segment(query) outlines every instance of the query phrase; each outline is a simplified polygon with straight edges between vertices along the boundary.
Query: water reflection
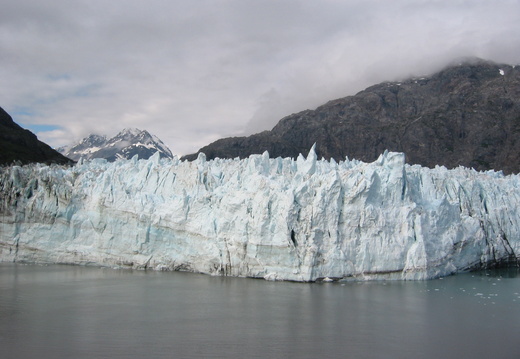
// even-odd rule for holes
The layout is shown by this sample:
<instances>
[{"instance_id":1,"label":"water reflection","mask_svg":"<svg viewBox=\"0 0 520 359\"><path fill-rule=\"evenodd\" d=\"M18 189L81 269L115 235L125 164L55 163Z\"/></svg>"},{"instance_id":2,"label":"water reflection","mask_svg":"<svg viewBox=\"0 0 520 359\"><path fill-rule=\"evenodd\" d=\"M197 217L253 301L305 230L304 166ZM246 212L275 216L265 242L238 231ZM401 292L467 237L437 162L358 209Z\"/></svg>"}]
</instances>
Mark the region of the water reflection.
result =
<instances>
[{"instance_id":1,"label":"water reflection","mask_svg":"<svg viewBox=\"0 0 520 359\"><path fill-rule=\"evenodd\" d=\"M520 357L516 334L520 329L520 280L518 268L471 273L427 282L404 282L328 283L312 284L269 282L249 279L213 277L183 273L165 273L62 266L32 266L0 264L0 358L58 357L91 358L183 357L270 358L290 357L421 358L455 357L459 358L498 357Z\"/></svg>"}]
</instances>

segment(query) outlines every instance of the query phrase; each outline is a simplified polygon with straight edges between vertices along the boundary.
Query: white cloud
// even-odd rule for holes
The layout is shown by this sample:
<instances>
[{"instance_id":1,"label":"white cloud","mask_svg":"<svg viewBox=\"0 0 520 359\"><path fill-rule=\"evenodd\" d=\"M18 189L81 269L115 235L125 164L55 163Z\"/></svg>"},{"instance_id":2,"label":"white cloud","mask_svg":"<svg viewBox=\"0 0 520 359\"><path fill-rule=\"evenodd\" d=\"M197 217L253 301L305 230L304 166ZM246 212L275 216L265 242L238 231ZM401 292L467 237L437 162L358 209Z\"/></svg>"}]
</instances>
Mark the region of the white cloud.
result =
<instances>
[{"instance_id":1,"label":"white cloud","mask_svg":"<svg viewBox=\"0 0 520 359\"><path fill-rule=\"evenodd\" d=\"M353 94L374 83L432 72L457 57L477 56L499 62L520 63L520 2L511 0L397 1L277 1L271 0L141 1L135 0L93 1L65 0L48 2L19 0L4 5L0 14L0 75L4 84L0 89L1 105L20 123L59 126L60 130L37 134L53 146L62 145L91 133L113 134L126 126L146 129L160 138L177 154L190 153L218 138L269 129L284 115L320 105L328 100Z\"/></svg>"}]
</instances>

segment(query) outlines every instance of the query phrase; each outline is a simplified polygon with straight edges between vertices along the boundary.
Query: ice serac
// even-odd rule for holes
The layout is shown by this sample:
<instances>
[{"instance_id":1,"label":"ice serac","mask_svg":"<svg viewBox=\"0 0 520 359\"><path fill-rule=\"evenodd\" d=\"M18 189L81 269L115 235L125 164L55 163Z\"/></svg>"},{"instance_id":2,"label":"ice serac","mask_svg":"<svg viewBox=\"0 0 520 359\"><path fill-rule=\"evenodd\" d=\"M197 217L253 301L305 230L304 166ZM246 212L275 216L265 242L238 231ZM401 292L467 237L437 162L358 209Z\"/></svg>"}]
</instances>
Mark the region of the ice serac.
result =
<instances>
[{"instance_id":1,"label":"ice serac","mask_svg":"<svg viewBox=\"0 0 520 359\"><path fill-rule=\"evenodd\" d=\"M449 170L441 166L433 169L406 165L402 153L385 152L373 163L346 160L341 162L318 160L312 148L308 156L295 159L270 158L268 152L241 160L207 160L202 153L194 162L164 159L156 155L147 160L123 160L112 163L99 159L82 162L71 168L38 165L5 167L0 171L0 259L4 261L88 264L200 272L216 275L257 277L280 280L311 281L322 279L426 279L509 261L517 261L520 250L519 175L504 176L501 172L479 172L464 168Z\"/></svg>"}]
</instances>

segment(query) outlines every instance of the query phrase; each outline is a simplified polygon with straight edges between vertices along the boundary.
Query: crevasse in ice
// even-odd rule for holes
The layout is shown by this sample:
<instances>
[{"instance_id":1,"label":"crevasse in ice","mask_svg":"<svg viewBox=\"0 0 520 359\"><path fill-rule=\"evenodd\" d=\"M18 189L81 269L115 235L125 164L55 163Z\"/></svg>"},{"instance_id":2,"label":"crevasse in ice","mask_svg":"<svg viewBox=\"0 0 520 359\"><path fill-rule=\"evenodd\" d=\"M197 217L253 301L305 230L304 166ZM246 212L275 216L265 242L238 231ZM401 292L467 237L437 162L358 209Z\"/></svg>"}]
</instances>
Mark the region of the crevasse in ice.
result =
<instances>
[{"instance_id":1,"label":"crevasse in ice","mask_svg":"<svg viewBox=\"0 0 520 359\"><path fill-rule=\"evenodd\" d=\"M479 172L462 167L451 170L407 165L403 153L384 152L373 164L347 159L341 162L318 160L313 147L306 159L301 155L296 159L269 158L268 152L241 160L218 159L207 161L202 153L194 162L161 159L156 155L147 160L123 160L111 163L98 159L68 167L36 165L0 168L0 261L88 264L167 270L182 270L219 275L257 277L276 280L312 281L322 279L427 279L516 259L520 251L520 179L518 175L505 176L500 172Z\"/></svg>"}]
</instances>

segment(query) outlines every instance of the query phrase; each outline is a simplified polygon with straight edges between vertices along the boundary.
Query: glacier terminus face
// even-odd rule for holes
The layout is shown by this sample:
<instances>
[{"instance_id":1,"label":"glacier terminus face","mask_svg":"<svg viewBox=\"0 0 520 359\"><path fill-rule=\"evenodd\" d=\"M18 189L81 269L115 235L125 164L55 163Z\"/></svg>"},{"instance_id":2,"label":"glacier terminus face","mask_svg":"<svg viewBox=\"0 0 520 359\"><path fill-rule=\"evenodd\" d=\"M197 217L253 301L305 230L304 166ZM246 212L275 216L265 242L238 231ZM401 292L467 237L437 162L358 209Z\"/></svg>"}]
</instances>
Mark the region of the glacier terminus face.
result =
<instances>
[{"instance_id":1,"label":"glacier terminus face","mask_svg":"<svg viewBox=\"0 0 520 359\"><path fill-rule=\"evenodd\" d=\"M35 165L0 167L0 261L74 264L189 271L218 275L251 277L291 281L391 279L428 279L511 261L517 263L520 250L520 177L516 175L505 176L500 172L480 172L460 167L452 170L406 165L403 153L384 152L373 164L347 159L341 162L318 160L313 147L306 158L269 158L268 152L241 160L218 159L207 161L202 153L194 162L159 158L158 153L147 160L121 160L111 163L100 159L81 161L73 167Z\"/></svg>"}]
</instances>

